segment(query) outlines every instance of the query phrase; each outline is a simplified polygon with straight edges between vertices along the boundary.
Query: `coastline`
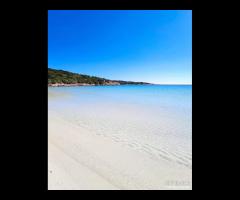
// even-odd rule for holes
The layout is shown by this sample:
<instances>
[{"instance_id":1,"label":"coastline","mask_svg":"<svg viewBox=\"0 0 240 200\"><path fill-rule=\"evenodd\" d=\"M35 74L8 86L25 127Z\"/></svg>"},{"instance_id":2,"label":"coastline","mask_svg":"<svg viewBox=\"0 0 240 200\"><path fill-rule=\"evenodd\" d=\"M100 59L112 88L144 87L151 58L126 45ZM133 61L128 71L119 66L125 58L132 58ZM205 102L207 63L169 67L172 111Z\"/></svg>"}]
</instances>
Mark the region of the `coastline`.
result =
<instances>
[{"instance_id":1,"label":"coastline","mask_svg":"<svg viewBox=\"0 0 240 200\"><path fill-rule=\"evenodd\" d=\"M156 85L154 84L149 83L141 84L137 84L139 83L133 84L121 84L117 82L111 82L113 83L97 84L90 84L84 83L68 84L60 83L52 84L48 84L48 87L68 87L83 86L112 86L127 85Z\"/></svg>"},{"instance_id":2,"label":"coastline","mask_svg":"<svg viewBox=\"0 0 240 200\"><path fill-rule=\"evenodd\" d=\"M56 83L54 84L48 84L49 87L65 87L80 86L96 86L99 84L94 84L80 83L67 84L63 83ZM101 85L120 85L120 83L115 82L112 82L103 84Z\"/></svg>"},{"instance_id":3,"label":"coastline","mask_svg":"<svg viewBox=\"0 0 240 200\"><path fill-rule=\"evenodd\" d=\"M80 86L95 86L95 84L83 84L85 83L81 84L80 83L72 84L67 84L61 83L58 83L54 84L48 84L48 87L65 87Z\"/></svg>"}]
</instances>

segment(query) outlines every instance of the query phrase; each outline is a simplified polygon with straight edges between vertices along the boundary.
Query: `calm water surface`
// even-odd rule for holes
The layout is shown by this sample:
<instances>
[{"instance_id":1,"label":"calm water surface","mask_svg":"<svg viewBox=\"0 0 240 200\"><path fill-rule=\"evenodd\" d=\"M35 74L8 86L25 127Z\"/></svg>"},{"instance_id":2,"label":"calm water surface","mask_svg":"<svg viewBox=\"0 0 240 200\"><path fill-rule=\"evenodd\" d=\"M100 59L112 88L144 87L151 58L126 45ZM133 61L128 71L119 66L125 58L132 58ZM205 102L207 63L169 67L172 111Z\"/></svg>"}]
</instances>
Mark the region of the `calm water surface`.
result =
<instances>
[{"instance_id":1,"label":"calm water surface","mask_svg":"<svg viewBox=\"0 0 240 200\"><path fill-rule=\"evenodd\" d=\"M67 121L82 128L89 130L94 134L109 138L116 142L148 155L153 159L163 159L170 162L190 168L192 167L192 86L178 86L148 85L127 85L123 86L95 86L73 87L48 87L48 108L49 112L54 112Z\"/></svg>"}]
</instances>

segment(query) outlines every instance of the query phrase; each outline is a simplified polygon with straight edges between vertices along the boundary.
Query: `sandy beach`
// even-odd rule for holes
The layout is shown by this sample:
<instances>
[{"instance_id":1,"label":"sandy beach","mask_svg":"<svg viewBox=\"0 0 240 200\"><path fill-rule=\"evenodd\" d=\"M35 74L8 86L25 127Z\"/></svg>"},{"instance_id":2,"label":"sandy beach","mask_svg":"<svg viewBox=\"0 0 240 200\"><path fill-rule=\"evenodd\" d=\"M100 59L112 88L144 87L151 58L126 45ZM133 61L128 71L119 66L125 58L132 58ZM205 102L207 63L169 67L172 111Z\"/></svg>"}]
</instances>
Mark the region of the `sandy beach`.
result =
<instances>
[{"instance_id":1,"label":"sandy beach","mask_svg":"<svg viewBox=\"0 0 240 200\"><path fill-rule=\"evenodd\" d=\"M120 143L114 142L109 138L96 135L91 133L87 130L82 129L62 119L53 112L49 112L49 116L48 161L48 190L102 190L132 190L136 189L141 190L153 189L172 190L191 189L191 170L181 165L177 166L174 164L165 160L153 159L146 155L125 146Z\"/></svg>"},{"instance_id":2,"label":"sandy beach","mask_svg":"<svg viewBox=\"0 0 240 200\"><path fill-rule=\"evenodd\" d=\"M184 10L48 10L47 64L48 68L48 190L192 190L192 10L188 9Z\"/></svg>"}]
</instances>

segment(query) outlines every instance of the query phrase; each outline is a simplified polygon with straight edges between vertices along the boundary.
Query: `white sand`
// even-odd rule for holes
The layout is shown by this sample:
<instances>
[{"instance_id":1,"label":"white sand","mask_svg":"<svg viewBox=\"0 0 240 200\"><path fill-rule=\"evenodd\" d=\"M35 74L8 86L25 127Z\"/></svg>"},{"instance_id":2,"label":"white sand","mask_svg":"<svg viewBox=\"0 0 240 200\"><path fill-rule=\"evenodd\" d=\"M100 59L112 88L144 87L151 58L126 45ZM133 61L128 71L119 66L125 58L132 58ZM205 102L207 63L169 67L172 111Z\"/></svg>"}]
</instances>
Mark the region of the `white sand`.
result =
<instances>
[{"instance_id":1,"label":"white sand","mask_svg":"<svg viewBox=\"0 0 240 200\"><path fill-rule=\"evenodd\" d=\"M143 153L120 143L113 141L111 138L102 136L68 122L53 112L49 111L48 150L48 186L49 190L99 190L104 189L109 190L114 189L139 189L143 190L150 189L176 190L187 189L191 189L192 170L188 167L171 162L164 159L154 159Z\"/></svg>"}]
</instances>

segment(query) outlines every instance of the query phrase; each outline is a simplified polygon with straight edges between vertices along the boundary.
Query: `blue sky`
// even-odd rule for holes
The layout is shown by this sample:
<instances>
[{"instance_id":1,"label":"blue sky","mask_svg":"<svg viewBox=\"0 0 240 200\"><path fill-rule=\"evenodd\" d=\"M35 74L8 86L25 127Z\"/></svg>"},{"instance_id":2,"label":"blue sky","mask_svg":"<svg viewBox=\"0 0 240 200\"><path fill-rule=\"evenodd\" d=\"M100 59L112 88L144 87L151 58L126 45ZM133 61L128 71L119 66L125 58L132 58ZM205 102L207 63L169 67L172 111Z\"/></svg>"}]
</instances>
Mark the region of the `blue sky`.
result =
<instances>
[{"instance_id":1,"label":"blue sky","mask_svg":"<svg viewBox=\"0 0 240 200\"><path fill-rule=\"evenodd\" d=\"M137 11L125 10L105 10L65 11L58 10L54 11L48 11L48 66L52 68L66 70L74 72L118 80L144 81L146 82L164 84L192 84L192 11L188 10L181 10L177 11L173 10L135 10Z\"/></svg>"}]
</instances>

